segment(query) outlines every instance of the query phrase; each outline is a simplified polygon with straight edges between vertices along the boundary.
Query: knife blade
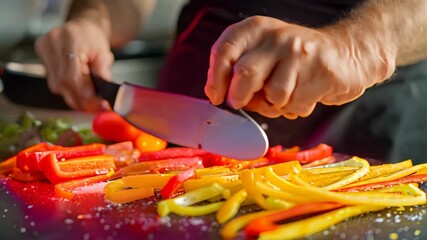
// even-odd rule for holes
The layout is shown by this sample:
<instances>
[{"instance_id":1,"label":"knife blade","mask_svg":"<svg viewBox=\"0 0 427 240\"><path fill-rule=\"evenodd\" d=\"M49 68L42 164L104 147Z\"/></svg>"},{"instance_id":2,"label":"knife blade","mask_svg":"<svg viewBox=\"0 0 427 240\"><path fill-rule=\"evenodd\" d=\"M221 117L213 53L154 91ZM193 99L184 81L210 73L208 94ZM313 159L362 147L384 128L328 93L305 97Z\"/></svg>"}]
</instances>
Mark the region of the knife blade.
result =
<instances>
[{"instance_id":1,"label":"knife blade","mask_svg":"<svg viewBox=\"0 0 427 240\"><path fill-rule=\"evenodd\" d=\"M108 101L115 111L132 124L144 131L178 145L203 149L210 152L237 159L248 160L259 158L266 153L268 146L268 139L262 128L246 113L242 110L236 111L230 111L214 106L207 100L184 95L160 91L126 82L120 85L103 79L96 75L92 75L93 82L97 93Z\"/></svg>"},{"instance_id":2,"label":"knife blade","mask_svg":"<svg viewBox=\"0 0 427 240\"><path fill-rule=\"evenodd\" d=\"M260 126L246 113L242 110L225 109L214 106L207 100L171 93L164 92L129 83L117 84L93 75L94 87L98 94L110 102L113 109L135 126L151 134L164 139L171 143L187 147L200 148L210 152L237 159L249 160L261 157L266 153L268 146L268 138ZM43 65L29 66L17 63L8 63L5 68L1 77L4 88L2 94L13 102L23 105L54 109L69 109L61 97L50 92L47 86Z\"/></svg>"}]
</instances>

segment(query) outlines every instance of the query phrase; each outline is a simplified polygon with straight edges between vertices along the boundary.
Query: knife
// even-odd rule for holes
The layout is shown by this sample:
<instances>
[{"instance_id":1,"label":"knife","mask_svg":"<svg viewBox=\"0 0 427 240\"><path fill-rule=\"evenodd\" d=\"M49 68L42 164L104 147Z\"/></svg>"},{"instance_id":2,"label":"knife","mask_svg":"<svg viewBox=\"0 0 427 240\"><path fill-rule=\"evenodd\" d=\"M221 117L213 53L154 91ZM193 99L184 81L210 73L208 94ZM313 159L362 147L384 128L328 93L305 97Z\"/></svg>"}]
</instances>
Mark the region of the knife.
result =
<instances>
[{"instance_id":1,"label":"knife","mask_svg":"<svg viewBox=\"0 0 427 240\"><path fill-rule=\"evenodd\" d=\"M96 75L92 75L95 91L110 103L114 110L132 124L142 130L176 145L201 149L227 157L244 160L250 160L259 158L265 155L268 147L268 140L264 131L247 113L242 110L223 109L212 105L208 100L161 91L126 82L119 84L105 80ZM19 101L15 94L11 94L8 88L15 78L20 79L25 78L34 83L38 78L38 85L46 85L38 89L42 91L48 90L47 84L45 78L9 69L5 66L2 78L4 87L3 93L10 99ZM37 102L37 96L48 97L58 97L49 92L27 92L27 100L33 97L33 101L26 101L27 106Z\"/></svg>"}]
</instances>

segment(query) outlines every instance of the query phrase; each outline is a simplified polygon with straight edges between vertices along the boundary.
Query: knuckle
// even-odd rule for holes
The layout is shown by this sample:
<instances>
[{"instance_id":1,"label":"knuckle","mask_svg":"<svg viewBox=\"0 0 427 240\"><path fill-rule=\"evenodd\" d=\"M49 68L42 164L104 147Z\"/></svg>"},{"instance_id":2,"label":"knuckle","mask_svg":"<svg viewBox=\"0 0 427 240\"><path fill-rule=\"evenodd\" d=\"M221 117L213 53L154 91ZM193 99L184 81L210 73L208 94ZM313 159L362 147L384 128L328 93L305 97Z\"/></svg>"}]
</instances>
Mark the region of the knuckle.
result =
<instances>
[{"instance_id":1,"label":"knuckle","mask_svg":"<svg viewBox=\"0 0 427 240\"><path fill-rule=\"evenodd\" d=\"M259 70L253 65L251 65L243 63L237 62L233 67L234 74L238 76L240 79L244 79L245 81L249 81L250 83L254 81L256 77L260 75Z\"/></svg>"},{"instance_id":2,"label":"knuckle","mask_svg":"<svg viewBox=\"0 0 427 240\"><path fill-rule=\"evenodd\" d=\"M288 89L283 86L279 86L277 87L269 85L266 85L264 89L267 100L273 103L274 104L280 105L284 105L291 93Z\"/></svg>"},{"instance_id":3,"label":"knuckle","mask_svg":"<svg viewBox=\"0 0 427 240\"><path fill-rule=\"evenodd\" d=\"M265 25L266 18L262 16L256 15L257 16L252 16L246 19L245 21L249 24L254 27L261 27Z\"/></svg>"}]
</instances>

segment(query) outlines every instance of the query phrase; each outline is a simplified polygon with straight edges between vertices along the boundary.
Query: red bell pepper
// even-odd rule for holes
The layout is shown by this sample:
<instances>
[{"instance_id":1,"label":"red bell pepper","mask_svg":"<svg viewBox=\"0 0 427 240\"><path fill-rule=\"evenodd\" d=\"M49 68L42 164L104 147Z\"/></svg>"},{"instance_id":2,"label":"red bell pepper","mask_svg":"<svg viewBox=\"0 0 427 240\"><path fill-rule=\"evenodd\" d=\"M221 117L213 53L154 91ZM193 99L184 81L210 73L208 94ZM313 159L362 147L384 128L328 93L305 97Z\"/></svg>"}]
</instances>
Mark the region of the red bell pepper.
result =
<instances>
[{"instance_id":1,"label":"red bell pepper","mask_svg":"<svg viewBox=\"0 0 427 240\"><path fill-rule=\"evenodd\" d=\"M39 166L49 181L55 184L61 182L68 180L75 179L97 175L104 174L111 170L115 170L114 158L113 156L105 155L101 155L79 158L70 160L63 162L58 162L56 155L51 153L40 160Z\"/></svg>"},{"instance_id":2,"label":"red bell pepper","mask_svg":"<svg viewBox=\"0 0 427 240\"><path fill-rule=\"evenodd\" d=\"M92 130L103 139L109 141L117 142L130 141L134 141L138 137L141 132L142 131L138 129L125 120L125 119L118 114L113 111L104 111L97 113L92 122Z\"/></svg>"},{"instance_id":3,"label":"red bell pepper","mask_svg":"<svg viewBox=\"0 0 427 240\"><path fill-rule=\"evenodd\" d=\"M270 151L268 154L268 158L270 159L271 163L278 163L290 161L297 160L302 164L311 162L316 160L321 159L332 156L333 152L333 148L331 146L324 144L319 144L318 146L305 150L295 152L293 151L282 151L284 152Z\"/></svg>"},{"instance_id":4,"label":"red bell pepper","mask_svg":"<svg viewBox=\"0 0 427 240\"><path fill-rule=\"evenodd\" d=\"M56 158L62 161L67 159L98 155L105 153L106 144L94 143L93 144L71 147L65 147L53 145L48 147L48 149L38 149L35 151L21 151L17 156L16 163L17 167L26 172L33 172L40 171L39 163L41 159L50 154L55 154Z\"/></svg>"},{"instance_id":5,"label":"red bell pepper","mask_svg":"<svg viewBox=\"0 0 427 240\"><path fill-rule=\"evenodd\" d=\"M176 175L170 178L169 180L162 189L161 188L160 195L165 199L167 199L173 196L179 188L180 187L181 187L184 182L196 176L195 168L194 167L183 171Z\"/></svg>"},{"instance_id":6,"label":"red bell pepper","mask_svg":"<svg viewBox=\"0 0 427 240\"><path fill-rule=\"evenodd\" d=\"M276 222L287 220L296 217L300 217L305 216L310 214L314 214L335 209L345 206L345 204L333 202L315 202L313 203L307 203L298 205L294 207L277 212L272 213L255 219L248 223L244 228L244 232L247 237L254 237L258 236L261 232L275 230L278 226Z\"/></svg>"}]
</instances>

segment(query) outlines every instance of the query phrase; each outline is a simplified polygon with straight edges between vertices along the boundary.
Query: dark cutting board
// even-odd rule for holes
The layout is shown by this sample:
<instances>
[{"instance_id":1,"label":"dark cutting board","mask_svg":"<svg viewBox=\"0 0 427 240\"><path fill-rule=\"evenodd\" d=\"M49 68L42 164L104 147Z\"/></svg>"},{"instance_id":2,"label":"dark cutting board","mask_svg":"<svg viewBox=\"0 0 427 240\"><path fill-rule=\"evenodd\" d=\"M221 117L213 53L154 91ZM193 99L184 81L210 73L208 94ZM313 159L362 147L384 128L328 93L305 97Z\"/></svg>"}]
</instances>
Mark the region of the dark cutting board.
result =
<instances>
[{"instance_id":1,"label":"dark cutting board","mask_svg":"<svg viewBox=\"0 0 427 240\"><path fill-rule=\"evenodd\" d=\"M156 197L125 204L110 204L99 191L103 187L99 185L95 192L79 195L71 201L53 198L53 186L48 182L21 183L4 177L0 182L0 239L59 239L63 240L74 239L201 239L220 239L219 230L221 225L216 222L213 214L201 217L181 217L174 214L164 218L159 218L156 213ZM406 207L404 211L399 211L394 208L387 209L383 211L362 215L341 223L309 237L308 239L390 239L398 235L398 239L427 239L427 205L412 207ZM253 206L243 210L242 212L256 211L257 207ZM420 186L426 191L427 183Z\"/></svg>"}]
</instances>

